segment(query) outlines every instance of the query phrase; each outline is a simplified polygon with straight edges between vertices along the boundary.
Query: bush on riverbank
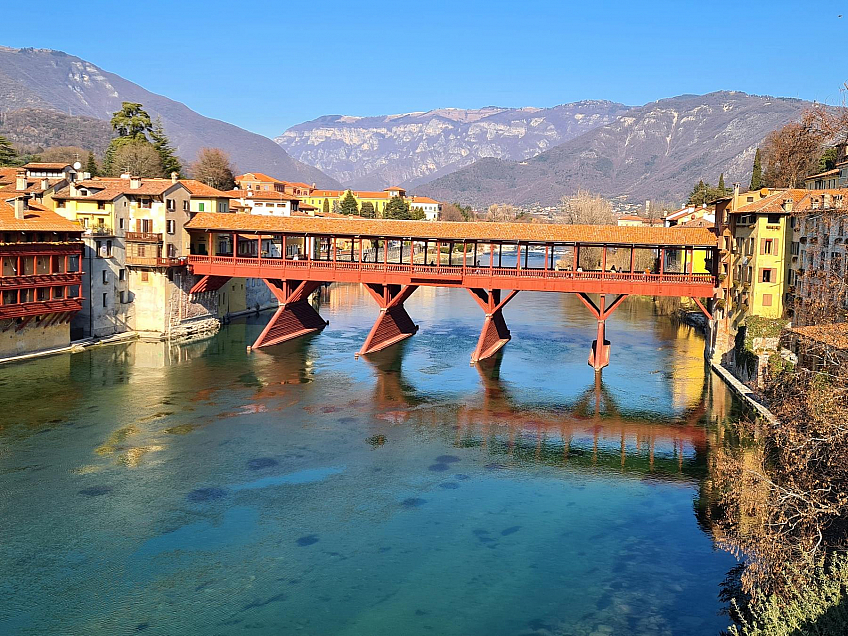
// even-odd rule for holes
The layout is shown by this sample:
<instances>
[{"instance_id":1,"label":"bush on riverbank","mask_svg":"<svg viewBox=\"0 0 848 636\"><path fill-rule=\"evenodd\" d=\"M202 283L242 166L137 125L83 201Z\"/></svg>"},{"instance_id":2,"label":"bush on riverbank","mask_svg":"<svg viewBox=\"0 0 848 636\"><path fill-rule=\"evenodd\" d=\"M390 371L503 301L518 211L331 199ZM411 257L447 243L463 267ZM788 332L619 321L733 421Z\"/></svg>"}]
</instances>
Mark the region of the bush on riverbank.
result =
<instances>
[{"instance_id":1,"label":"bush on riverbank","mask_svg":"<svg viewBox=\"0 0 848 636\"><path fill-rule=\"evenodd\" d=\"M737 614L750 619L733 634L756 635L848 634L845 592L848 575L844 554L848 551L848 370L841 368L823 372L800 368L780 368L767 378L764 393L777 420L739 425L758 443L753 447L718 453L715 467L716 483L724 493L722 503L721 544L744 561L739 598L749 599ZM781 622L797 627L781 631Z\"/></svg>"},{"instance_id":2,"label":"bush on riverbank","mask_svg":"<svg viewBox=\"0 0 848 636\"><path fill-rule=\"evenodd\" d=\"M848 632L848 557L842 555L834 559L830 568L819 565L808 582L795 586L791 584L792 576L787 587L790 591L787 598L776 595L771 595L761 600L753 601L746 611L750 618L741 620L740 625L731 627L729 631L730 636L842 636Z\"/></svg>"}]
</instances>

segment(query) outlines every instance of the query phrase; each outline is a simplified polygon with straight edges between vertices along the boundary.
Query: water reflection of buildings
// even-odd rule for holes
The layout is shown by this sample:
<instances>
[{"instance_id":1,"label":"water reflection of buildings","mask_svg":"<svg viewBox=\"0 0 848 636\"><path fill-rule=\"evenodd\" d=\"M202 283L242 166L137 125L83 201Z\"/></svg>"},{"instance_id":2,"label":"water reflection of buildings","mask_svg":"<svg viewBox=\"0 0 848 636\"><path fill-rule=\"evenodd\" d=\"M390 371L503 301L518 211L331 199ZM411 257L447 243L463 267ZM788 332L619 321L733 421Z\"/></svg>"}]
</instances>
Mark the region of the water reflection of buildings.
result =
<instances>
[{"instance_id":1,"label":"water reflection of buildings","mask_svg":"<svg viewBox=\"0 0 848 636\"><path fill-rule=\"evenodd\" d=\"M553 408L518 403L512 396L508 385L500 380L500 356L477 366L483 389L476 401L451 407L449 416L443 412L444 407L435 403L430 407L428 396L420 394L412 384L404 379L402 368L403 348L367 358L377 372L374 390L375 406L383 411L383 419L438 429L446 419L451 421L453 442L458 447L482 447L504 464L542 463L567 467L608 469L645 478L700 482L707 474L712 421L706 421L709 405L723 414L723 402L726 389L713 390L711 377L702 375L698 393L694 394L694 384L689 384L685 412L681 418L663 419L654 414L624 414L599 376L571 405Z\"/></svg>"}]
</instances>

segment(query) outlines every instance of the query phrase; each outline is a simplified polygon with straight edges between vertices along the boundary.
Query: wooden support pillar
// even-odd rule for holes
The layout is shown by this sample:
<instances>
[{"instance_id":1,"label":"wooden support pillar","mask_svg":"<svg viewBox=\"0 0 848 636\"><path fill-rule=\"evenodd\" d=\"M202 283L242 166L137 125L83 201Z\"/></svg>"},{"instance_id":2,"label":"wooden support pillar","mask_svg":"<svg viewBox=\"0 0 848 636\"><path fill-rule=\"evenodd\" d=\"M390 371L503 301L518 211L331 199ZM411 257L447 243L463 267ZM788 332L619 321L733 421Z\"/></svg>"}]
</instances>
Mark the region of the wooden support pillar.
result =
<instances>
[{"instance_id":1,"label":"wooden support pillar","mask_svg":"<svg viewBox=\"0 0 848 636\"><path fill-rule=\"evenodd\" d=\"M635 247L631 247L630 262L630 272L631 276L634 272L635 256Z\"/></svg>"},{"instance_id":2,"label":"wooden support pillar","mask_svg":"<svg viewBox=\"0 0 848 636\"><path fill-rule=\"evenodd\" d=\"M517 258L516 267L517 270L521 268L521 245L520 243L516 243Z\"/></svg>"},{"instance_id":3,"label":"wooden support pillar","mask_svg":"<svg viewBox=\"0 0 848 636\"><path fill-rule=\"evenodd\" d=\"M665 250L665 249L666 248L660 248L659 253L660 251L660 264L659 269L660 277L664 275Z\"/></svg>"},{"instance_id":4,"label":"wooden support pillar","mask_svg":"<svg viewBox=\"0 0 848 636\"><path fill-rule=\"evenodd\" d=\"M549 268L549 252L550 246L547 244L545 244L545 261L544 270L547 272Z\"/></svg>"},{"instance_id":5,"label":"wooden support pillar","mask_svg":"<svg viewBox=\"0 0 848 636\"><path fill-rule=\"evenodd\" d=\"M403 304L419 286L415 285L388 285L373 283L369 283L364 286L380 306L380 313L360 350L354 355L357 357L378 351L393 345L413 335L418 329L405 309Z\"/></svg>"},{"instance_id":6,"label":"wooden support pillar","mask_svg":"<svg viewBox=\"0 0 848 636\"><path fill-rule=\"evenodd\" d=\"M493 355L498 351L512 338L503 316L502 310L505 305L517 295L517 290L512 291L501 301L501 290L497 289L489 290L473 288L468 290L481 307L486 313L485 319L477 345L469 363L474 364Z\"/></svg>"},{"instance_id":7,"label":"wooden support pillar","mask_svg":"<svg viewBox=\"0 0 848 636\"><path fill-rule=\"evenodd\" d=\"M279 308L264 329L253 345L253 349L270 346L321 330L328 324L308 302L308 297L324 283L320 281L307 281L268 279L263 279L279 302Z\"/></svg>"},{"instance_id":8,"label":"wooden support pillar","mask_svg":"<svg viewBox=\"0 0 848 636\"><path fill-rule=\"evenodd\" d=\"M593 341L588 363L599 373L604 367L608 366L610 358L610 343L605 337L605 322L620 305L627 296L626 294L621 294L610 304L606 306L606 294L601 294L598 306L587 294L580 292L578 297L596 318L598 323L596 340Z\"/></svg>"},{"instance_id":9,"label":"wooden support pillar","mask_svg":"<svg viewBox=\"0 0 848 636\"><path fill-rule=\"evenodd\" d=\"M575 243L573 250L573 255L572 272L576 272L578 268L579 258L579 248L580 248L579 244Z\"/></svg>"},{"instance_id":10,"label":"wooden support pillar","mask_svg":"<svg viewBox=\"0 0 848 636\"><path fill-rule=\"evenodd\" d=\"M490 242L490 269L492 269L494 265L494 244Z\"/></svg>"}]
</instances>

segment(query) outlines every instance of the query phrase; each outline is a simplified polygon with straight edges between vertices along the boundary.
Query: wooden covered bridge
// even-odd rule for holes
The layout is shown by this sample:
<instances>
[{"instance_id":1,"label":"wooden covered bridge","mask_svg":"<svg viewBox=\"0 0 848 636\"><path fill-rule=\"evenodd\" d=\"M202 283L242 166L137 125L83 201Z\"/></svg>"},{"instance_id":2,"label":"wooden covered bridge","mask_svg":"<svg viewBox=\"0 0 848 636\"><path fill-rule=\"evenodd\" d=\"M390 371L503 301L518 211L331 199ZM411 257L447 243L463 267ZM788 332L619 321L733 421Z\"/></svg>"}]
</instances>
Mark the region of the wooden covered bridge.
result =
<instances>
[{"instance_id":1,"label":"wooden covered bridge","mask_svg":"<svg viewBox=\"0 0 848 636\"><path fill-rule=\"evenodd\" d=\"M537 224L436 222L199 213L185 226L191 237L190 269L202 278L192 287L192 294L217 290L230 278L262 278L281 304L253 346L262 348L320 330L327 324L308 302L309 295L326 282L362 283L380 306L380 314L357 356L389 347L418 331L404 307L404 302L421 285L467 288L486 315L471 363L493 356L511 337L501 310L521 291L575 293L598 320L598 333L588 361L598 371L609 364L609 342L605 338L605 321L629 294L692 297L709 319L716 286L717 240L712 231L704 228L657 228Z\"/></svg>"}]
</instances>

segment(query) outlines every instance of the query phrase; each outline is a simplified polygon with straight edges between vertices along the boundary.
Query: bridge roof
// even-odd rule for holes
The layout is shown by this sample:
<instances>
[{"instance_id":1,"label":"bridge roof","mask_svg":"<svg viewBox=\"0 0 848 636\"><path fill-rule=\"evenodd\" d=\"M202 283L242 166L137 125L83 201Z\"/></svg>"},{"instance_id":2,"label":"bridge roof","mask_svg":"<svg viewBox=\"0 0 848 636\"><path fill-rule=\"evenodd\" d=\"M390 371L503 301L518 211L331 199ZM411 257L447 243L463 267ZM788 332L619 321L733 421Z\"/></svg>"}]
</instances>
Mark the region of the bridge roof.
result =
<instances>
[{"instance_id":1,"label":"bridge roof","mask_svg":"<svg viewBox=\"0 0 848 636\"><path fill-rule=\"evenodd\" d=\"M199 230L375 237L507 242L518 241L540 243L544 242L665 246L717 247L717 238L708 228L591 226L530 223L419 221L347 218L299 217L222 213L198 213L185 227L191 230Z\"/></svg>"}]
</instances>

